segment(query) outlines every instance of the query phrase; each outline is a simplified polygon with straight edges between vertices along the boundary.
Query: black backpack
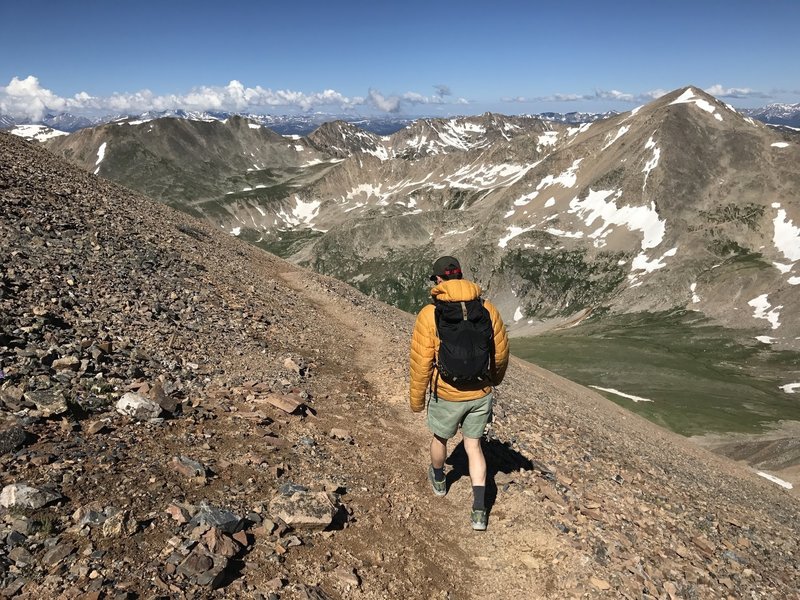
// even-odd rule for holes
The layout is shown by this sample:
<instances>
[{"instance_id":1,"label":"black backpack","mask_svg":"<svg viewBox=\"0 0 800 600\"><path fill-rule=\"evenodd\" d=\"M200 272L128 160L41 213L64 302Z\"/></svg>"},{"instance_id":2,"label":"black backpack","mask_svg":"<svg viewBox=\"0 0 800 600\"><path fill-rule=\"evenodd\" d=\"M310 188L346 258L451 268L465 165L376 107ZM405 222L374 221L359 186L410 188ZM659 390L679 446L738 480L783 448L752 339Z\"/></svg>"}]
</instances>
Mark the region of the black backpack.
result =
<instances>
[{"instance_id":1,"label":"black backpack","mask_svg":"<svg viewBox=\"0 0 800 600\"><path fill-rule=\"evenodd\" d=\"M490 364L494 343L493 327L489 313L485 307L481 298L460 302L435 301L435 323L440 344L436 364L441 378L449 384L459 388L484 387L491 384Z\"/></svg>"}]
</instances>

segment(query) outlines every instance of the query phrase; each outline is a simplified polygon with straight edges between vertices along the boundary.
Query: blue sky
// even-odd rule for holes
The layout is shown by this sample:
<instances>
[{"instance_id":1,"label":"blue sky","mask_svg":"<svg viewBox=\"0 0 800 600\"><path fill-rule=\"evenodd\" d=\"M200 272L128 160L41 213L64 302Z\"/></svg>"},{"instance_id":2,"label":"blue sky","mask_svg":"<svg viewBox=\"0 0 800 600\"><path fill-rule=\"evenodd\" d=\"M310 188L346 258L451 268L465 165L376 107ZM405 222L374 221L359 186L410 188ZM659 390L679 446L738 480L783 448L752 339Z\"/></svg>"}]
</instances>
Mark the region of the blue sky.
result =
<instances>
[{"instance_id":1,"label":"blue sky","mask_svg":"<svg viewBox=\"0 0 800 600\"><path fill-rule=\"evenodd\" d=\"M627 110L690 83L742 108L776 102L800 103L800 38L796 30L800 17L798 0L737 1L537 2L410 0L402 3L366 2L173 1L125 3L98 1L71 2L5 1L0 8L0 112L33 118L45 111L119 113L180 107L278 113L311 111L364 114L393 113L412 116L474 114L490 111L511 114L562 111Z\"/></svg>"}]
</instances>

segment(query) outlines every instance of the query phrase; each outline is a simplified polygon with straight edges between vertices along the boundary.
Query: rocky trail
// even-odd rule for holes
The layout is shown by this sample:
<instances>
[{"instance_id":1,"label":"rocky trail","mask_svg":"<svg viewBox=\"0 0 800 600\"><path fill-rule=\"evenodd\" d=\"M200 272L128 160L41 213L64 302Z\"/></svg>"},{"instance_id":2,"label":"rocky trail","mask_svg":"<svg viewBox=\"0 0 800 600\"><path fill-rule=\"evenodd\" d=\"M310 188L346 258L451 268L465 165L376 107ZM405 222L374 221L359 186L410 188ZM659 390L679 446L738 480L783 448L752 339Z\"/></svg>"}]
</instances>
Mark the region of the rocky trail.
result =
<instances>
[{"instance_id":1,"label":"rocky trail","mask_svg":"<svg viewBox=\"0 0 800 600\"><path fill-rule=\"evenodd\" d=\"M485 442L489 471L488 496L492 505L487 533L472 532L468 520L471 492L463 448L451 442L447 497L434 498L426 479L428 435L423 418L407 408L407 353L413 317L376 301L335 280L304 271L178 213L68 165L21 140L0 133L0 484L0 594L21 598L279 598L283 599L410 598L798 598L798 500L736 463L722 459L627 412L589 390L522 361L512 360L506 382L498 390L495 420Z\"/></svg>"}]
</instances>

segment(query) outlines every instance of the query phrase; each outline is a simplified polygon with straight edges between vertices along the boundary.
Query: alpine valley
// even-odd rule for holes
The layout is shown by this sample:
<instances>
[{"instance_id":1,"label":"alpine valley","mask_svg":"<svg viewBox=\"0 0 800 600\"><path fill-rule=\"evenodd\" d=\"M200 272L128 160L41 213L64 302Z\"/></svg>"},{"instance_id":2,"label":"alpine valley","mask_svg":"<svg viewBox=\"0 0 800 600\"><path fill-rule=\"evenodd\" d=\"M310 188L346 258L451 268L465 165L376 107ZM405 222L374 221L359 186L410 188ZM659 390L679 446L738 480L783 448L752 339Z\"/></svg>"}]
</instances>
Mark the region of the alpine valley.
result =
<instances>
[{"instance_id":1,"label":"alpine valley","mask_svg":"<svg viewBox=\"0 0 800 600\"><path fill-rule=\"evenodd\" d=\"M611 399L685 436L730 431L757 433L784 420L799 420L800 342L800 150L798 132L758 122L695 87L685 87L635 110L578 125L528 116L485 115L450 119L420 119L386 137L341 120L325 123L306 136L278 134L262 122L234 115L220 121L205 115L125 119L43 141L47 148L85 169L150 196L295 263L347 282L364 292L414 314L428 299L427 278L432 261L442 254L455 254L500 310L514 339L514 353L583 384L595 386Z\"/></svg>"}]
</instances>

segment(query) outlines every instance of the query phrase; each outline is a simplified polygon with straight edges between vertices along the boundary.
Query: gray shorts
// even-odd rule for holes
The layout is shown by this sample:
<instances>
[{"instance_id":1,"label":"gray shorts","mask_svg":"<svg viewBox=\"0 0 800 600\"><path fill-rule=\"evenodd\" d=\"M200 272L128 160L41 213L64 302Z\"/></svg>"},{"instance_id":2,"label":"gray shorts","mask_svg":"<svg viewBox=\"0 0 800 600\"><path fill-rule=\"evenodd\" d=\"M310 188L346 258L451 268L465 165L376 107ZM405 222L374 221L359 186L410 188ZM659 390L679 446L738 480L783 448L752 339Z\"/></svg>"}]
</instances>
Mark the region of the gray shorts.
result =
<instances>
[{"instance_id":1,"label":"gray shorts","mask_svg":"<svg viewBox=\"0 0 800 600\"><path fill-rule=\"evenodd\" d=\"M433 396L428 403L427 421L429 429L436 435L445 439L453 438L460 426L464 437L476 439L482 437L484 431L492 416L493 395L489 394L476 400L462 401L449 401Z\"/></svg>"}]
</instances>

